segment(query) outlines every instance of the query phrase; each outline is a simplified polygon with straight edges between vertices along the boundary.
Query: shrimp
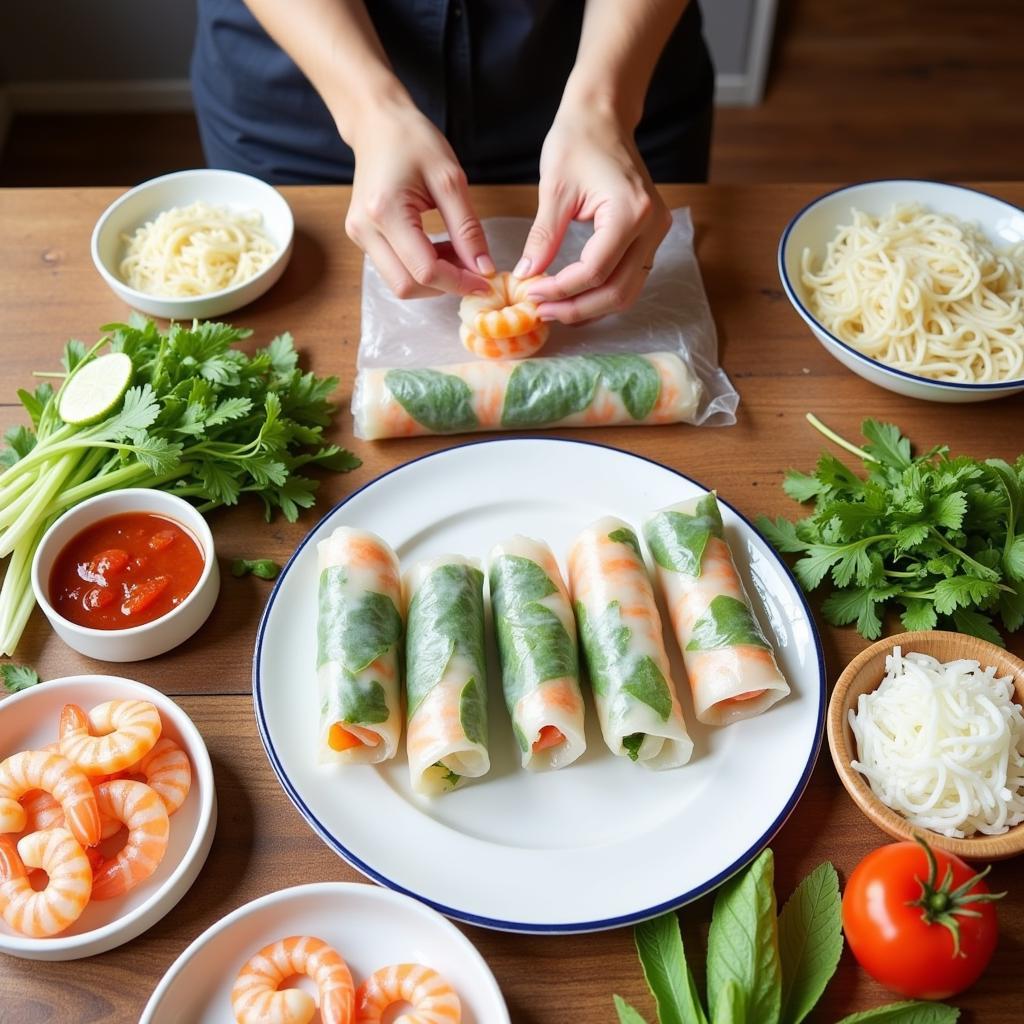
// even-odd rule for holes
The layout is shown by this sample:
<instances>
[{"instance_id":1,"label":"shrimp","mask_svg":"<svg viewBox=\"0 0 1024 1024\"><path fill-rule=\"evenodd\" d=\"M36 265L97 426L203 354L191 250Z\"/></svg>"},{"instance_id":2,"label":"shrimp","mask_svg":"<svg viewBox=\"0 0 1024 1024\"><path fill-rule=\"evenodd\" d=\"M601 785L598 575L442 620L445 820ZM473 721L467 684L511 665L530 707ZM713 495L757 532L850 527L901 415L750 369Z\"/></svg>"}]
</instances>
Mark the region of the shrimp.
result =
<instances>
[{"instance_id":1,"label":"shrimp","mask_svg":"<svg viewBox=\"0 0 1024 1024\"><path fill-rule=\"evenodd\" d=\"M237 1024L305 1024L312 1019L319 1005L322 1024L353 1024L354 986L348 966L338 952L321 939L309 936L292 936L267 945L244 964L231 991L232 1007ZM317 985L317 1000L298 987L278 991L279 984L293 975L308 975Z\"/></svg>"},{"instance_id":2,"label":"shrimp","mask_svg":"<svg viewBox=\"0 0 1024 1024\"><path fill-rule=\"evenodd\" d=\"M93 876L89 861L82 847L67 829L55 828L33 833L21 839L16 846L8 837L0 837L0 913L11 928L25 935L38 938L54 935L66 929L77 920L89 902ZM27 868L41 868L48 876L47 886L41 891L34 891Z\"/></svg>"},{"instance_id":3,"label":"shrimp","mask_svg":"<svg viewBox=\"0 0 1024 1024\"><path fill-rule=\"evenodd\" d=\"M531 286L539 277L520 279L507 271L495 275L490 281L490 292L482 296L472 295L464 297L460 305L460 339L468 350L483 358L521 358L531 356L546 343L549 332L549 326L539 320L536 304L527 297Z\"/></svg>"},{"instance_id":4,"label":"shrimp","mask_svg":"<svg viewBox=\"0 0 1024 1024\"><path fill-rule=\"evenodd\" d=\"M192 778L191 765L187 754L172 740L162 736L152 748L139 762L128 769L129 775L141 775L143 779L161 798L169 815L174 814L184 802L190 790Z\"/></svg>"},{"instance_id":5,"label":"shrimp","mask_svg":"<svg viewBox=\"0 0 1024 1024\"><path fill-rule=\"evenodd\" d=\"M93 898L99 900L114 898L130 890L153 874L166 852L169 834L169 818L161 797L147 785L130 780L115 780L103 783L96 787L96 799L101 815L121 823L128 828L128 836L124 847L113 857L103 859L96 867L92 893Z\"/></svg>"},{"instance_id":6,"label":"shrimp","mask_svg":"<svg viewBox=\"0 0 1024 1024\"><path fill-rule=\"evenodd\" d=\"M461 1004L457 994L449 983L437 972L420 964L399 964L378 970L365 981L358 991L355 1024L381 1024L386 1011L397 1004L408 1003L412 1009L395 1018L393 1024L458 1024L461 1020Z\"/></svg>"},{"instance_id":7,"label":"shrimp","mask_svg":"<svg viewBox=\"0 0 1024 1024\"><path fill-rule=\"evenodd\" d=\"M87 716L81 708L73 704L66 705L62 712L60 724L60 746L62 754L76 763L89 776L109 775L127 768L141 759L153 748L163 728L158 709L151 702L135 700L114 700L98 705Z\"/></svg>"},{"instance_id":8,"label":"shrimp","mask_svg":"<svg viewBox=\"0 0 1024 1024\"><path fill-rule=\"evenodd\" d=\"M18 799L33 790L41 790L50 794L60 803L68 829L83 846L94 845L100 839L101 825L97 802L88 779L74 763L62 755L43 751L23 751L8 758L0 764L0 833L22 831L27 825L27 812Z\"/></svg>"}]
</instances>

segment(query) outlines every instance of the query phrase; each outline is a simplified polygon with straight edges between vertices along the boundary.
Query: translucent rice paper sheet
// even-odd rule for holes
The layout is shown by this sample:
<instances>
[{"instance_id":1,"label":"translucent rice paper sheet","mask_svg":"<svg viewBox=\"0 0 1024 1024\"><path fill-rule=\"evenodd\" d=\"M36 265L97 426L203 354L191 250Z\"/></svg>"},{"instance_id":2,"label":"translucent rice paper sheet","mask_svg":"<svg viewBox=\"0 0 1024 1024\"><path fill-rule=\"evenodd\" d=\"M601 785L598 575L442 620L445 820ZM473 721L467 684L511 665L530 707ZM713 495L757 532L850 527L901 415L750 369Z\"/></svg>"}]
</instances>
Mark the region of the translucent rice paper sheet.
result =
<instances>
[{"instance_id":1,"label":"translucent rice paper sheet","mask_svg":"<svg viewBox=\"0 0 1024 1024\"><path fill-rule=\"evenodd\" d=\"M589 354L671 352L681 356L702 383L703 393L694 422L699 425L727 426L734 424L739 395L718 363L716 332L693 247L693 227L688 208L672 210L673 224L658 251L644 290L632 309L576 328L553 323L550 338L537 357ZM375 368L425 368L472 361L475 357L462 346L458 333L458 296L403 301L395 297L370 260L363 260L362 323L357 365L359 370ZM511 269L519 259L532 220L519 217L499 217L483 220L493 259L499 269ZM552 275L574 261L592 232L588 224L571 223L559 253L548 270ZM353 397L353 413L357 411L360 390L358 380Z\"/></svg>"}]
</instances>

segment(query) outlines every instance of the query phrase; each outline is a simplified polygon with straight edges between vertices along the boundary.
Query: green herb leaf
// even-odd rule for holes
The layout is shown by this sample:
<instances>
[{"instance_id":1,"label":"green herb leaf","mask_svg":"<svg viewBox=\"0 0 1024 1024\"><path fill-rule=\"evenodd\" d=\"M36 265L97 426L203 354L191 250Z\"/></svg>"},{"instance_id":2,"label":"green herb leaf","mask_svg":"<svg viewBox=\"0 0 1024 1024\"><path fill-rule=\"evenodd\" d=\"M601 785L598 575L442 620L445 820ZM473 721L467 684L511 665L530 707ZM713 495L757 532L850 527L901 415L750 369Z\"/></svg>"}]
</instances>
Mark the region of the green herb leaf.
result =
<instances>
[{"instance_id":1,"label":"green herb leaf","mask_svg":"<svg viewBox=\"0 0 1024 1024\"><path fill-rule=\"evenodd\" d=\"M958 608L951 614L957 630L962 633L975 636L1001 647L1005 647L1005 641L999 632L995 628L990 617L983 613L966 608Z\"/></svg>"},{"instance_id":2,"label":"green herb leaf","mask_svg":"<svg viewBox=\"0 0 1024 1024\"><path fill-rule=\"evenodd\" d=\"M1024 581L1024 536L1019 536L1008 546L1004 558L1004 565L1007 576L1016 581Z\"/></svg>"},{"instance_id":3,"label":"green herb leaf","mask_svg":"<svg viewBox=\"0 0 1024 1024\"><path fill-rule=\"evenodd\" d=\"M998 592L996 584L970 576L956 576L951 578L941 580L935 584L933 598L936 610L942 614L950 614L957 608L979 603L996 596Z\"/></svg>"},{"instance_id":4,"label":"green herb leaf","mask_svg":"<svg viewBox=\"0 0 1024 1024\"><path fill-rule=\"evenodd\" d=\"M269 559L250 560L242 558L237 558L232 561L231 570L233 577L240 578L250 574L265 580L273 580L279 575L281 568L279 564Z\"/></svg>"},{"instance_id":5,"label":"green herb leaf","mask_svg":"<svg viewBox=\"0 0 1024 1024\"><path fill-rule=\"evenodd\" d=\"M409 416L432 432L449 433L474 430L479 424L472 404L473 393L468 384L457 376L430 369L390 369L385 376L385 385Z\"/></svg>"},{"instance_id":6,"label":"green herb leaf","mask_svg":"<svg viewBox=\"0 0 1024 1024\"><path fill-rule=\"evenodd\" d=\"M593 400L600 376L600 368L590 360L568 357L527 360L517 363L508 380L502 413L502 425L507 428L528 428L553 424L585 409Z\"/></svg>"},{"instance_id":7,"label":"green herb leaf","mask_svg":"<svg viewBox=\"0 0 1024 1024\"><path fill-rule=\"evenodd\" d=\"M642 556L638 539L635 533L631 530L627 528L620 528L613 531L608 534L608 539L614 542L624 544L631 548L642 561Z\"/></svg>"},{"instance_id":8,"label":"green herb leaf","mask_svg":"<svg viewBox=\"0 0 1024 1024\"><path fill-rule=\"evenodd\" d=\"M783 907L778 919L778 932L782 982L779 1024L801 1024L817 1003L836 969L843 947L839 880L835 868L826 861L803 879Z\"/></svg>"},{"instance_id":9,"label":"green herb leaf","mask_svg":"<svg viewBox=\"0 0 1024 1024\"><path fill-rule=\"evenodd\" d=\"M578 601L575 607L581 645L585 656L591 685L597 696L606 697L621 684L624 664L628 659L632 631L622 621L619 601L613 601L601 616L593 619L587 614L584 604Z\"/></svg>"},{"instance_id":10,"label":"green herb leaf","mask_svg":"<svg viewBox=\"0 0 1024 1024\"><path fill-rule=\"evenodd\" d=\"M627 735L622 738L622 748L633 762L637 761L639 754L639 750L646 738L646 734L642 732L639 732Z\"/></svg>"},{"instance_id":11,"label":"green herb leaf","mask_svg":"<svg viewBox=\"0 0 1024 1024\"><path fill-rule=\"evenodd\" d=\"M40 679L39 675L32 667L8 662L0 665L0 679L8 693L17 693L39 683Z\"/></svg>"},{"instance_id":12,"label":"green herb leaf","mask_svg":"<svg viewBox=\"0 0 1024 1024\"><path fill-rule=\"evenodd\" d=\"M745 1024L747 1019L746 1002L746 994L744 990L735 979L730 979L725 983L722 995L715 1007L713 1024Z\"/></svg>"},{"instance_id":13,"label":"green herb leaf","mask_svg":"<svg viewBox=\"0 0 1024 1024\"><path fill-rule=\"evenodd\" d=\"M729 880L718 890L708 940L707 983L712 1020L717 1022L725 1007L735 1006L735 994L730 995L730 981L746 996L744 1011L746 1018L759 1024L771 1024L779 1019L781 1000L781 973L778 949L772 851L766 848L749 867Z\"/></svg>"},{"instance_id":14,"label":"green herb leaf","mask_svg":"<svg viewBox=\"0 0 1024 1024\"><path fill-rule=\"evenodd\" d=\"M390 714L385 692L380 682L376 680L348 678L339 693L339 700L342 720L348 724L362 725L379 724L388 720Z\"/></svg>"},{"instance_id":15,"label":"green herb leaf","mask_svg":"<svg viewBox=\"0 0 1024 1024\"><path fill-rule=\"evenodd\" d=\"M613 999L619 1022L619 1024L646 1024L644 1018L629 1004L618 995L613 995Z\"/></svg>"},{"instance_id":16,"label":"green herb leaf","mask_svg":"<svg viewBox=\"0 0 1024 1024\"><path fill-rule=\"evenodd\" d=\"M937 621L937 615L933 604L929 601L916 599L905 599L904 611L901 615L901 621L905 629L909 631L923 631L935 629Z\"/></svg>"},{"instance_id":17,"label":"green herb leaf","mask_svg":"<svg viewBox=\"0 0 1024 1024\"><path fill-rule=\"evenodd\" d=\"M772 545L779 551L789 553L805 551L809 545L798 536L797 525L779 516L775 521L761 515L756 522L759 530Z\"/></svg>"},{"instance_id":18,"label":"green herb leaf","mask_svg":"<svg viewBox=\"0 0 1024 1024\"><path fill-rule=\"evenodd\" d=\"M658 372L648 360L634 354L610 354L585 356L599 368L602 382L609 390L619 393L629 415L636 421L644 420L653 410L660 394L661 384Z\"/></svg>"},{"instance_id":19,"label":"green herb leaf","mask_svg":"<svg viewBox=\"0 0 1024 1024\"><path fill-rule=\"evenodd\" d=\"M802 503L806 502L819 495L827 492L829 486L816 476L806 474L796 470L790 469L786 473L783 483L783 490L792 499Z\"/></svg>"},{"instance_id":20,"label":"green herb leaf","mask_svg":"<svg viewBox=\"0 0 1024 1024\"><path fill-rule=\"evenodd\" d=\"M355 593L349 588L346 570L340 566L328 566L321 574L319 587L318 640L318 667L330 661L337 661L350 675L361 673L380 657L398 644L402 633L402 620L391 598L384 594L373 592Z\"/></svg>"},{"instance_id":21,"label":"green herb leaf","mask_svg":"<svg viewBox=\"0 0 1024 1024\"><path fill-rule=\"evenodd\" d=\"M897 469L905 468L911 464L911 445L909 439L903 437L897 426L878 422L872 419L867 419L862 423L861 430L868 443L864 446L864 450L882 463Z\"/></svg>"},{"instance_id":22,"label":"green herb leaf","mask_svg":"<svg viewBox=\"0 0 1024 1024\"><path fill-rule=\"evenodd\" d=\"M749 645L769 648L768 642L747 605L742 601L728 595L720 594L714 598L694 624L690 641L686 645L686 651L722 649L739 645Z\"/></svg>"},{"instance_id":23,"label":"green herb leaf","mask_svg":"<svg viewBox=\"0 0 1024 1024\"><path fill-rule=\"evenodd\" d=\"M846 1016L836 1024L953 1024L959 1019L960 1013L959 1009L942 1004L927 1002L905 1001Z\"/></svg>"},{"instance_id":24,"label":"green herb leaf","mask_svg":"<svg viewBox=\"0 0 1024 1024\"><path fill-rule=\"evenodd\" d=\"M688 966L678 920L673 911L638 924L634 930L635 943L646 980L656 1002L659 1024L707 1024L707 1019L699 998L694 980Z\"/></svg>"},{"instance_id":25,"label":"green herb leaf","mask_svg":"<svg viewBox=\"0 0 1024 1024\"><path fill-rule=\"evenodd\" d=\"M659 512L644 525L645 536L657 563L668 570L694 577L700 577L704 552L710 537L723 537L723 525L714 495L709 493L697 506L693 515L669 509Z\"/></svg>"},{"instance_id":26,"label":"green herb leaf","mask_svg":"<svg viewBox=\"0 0 1024 1024\"><path fill-rule=\"evenodd\" d=\"M644 656L637 664L634 670L622 686L622 690L651 708L663 721L667 721L672 711L672 697L667 683L657 664L648 656Z\"/></svg>"},{"instance_id":27,"label":"green herb leaf","mask_svg":"<svg viewBox=\"0 0 1024 1024\"><path fill-rule=\"evenodd\" d=\"M471 678L464 687L460 696L460 723L468 741L485 746L487 741L486 708L486 694L475 678Z\"/></svg>"}]
</instances>

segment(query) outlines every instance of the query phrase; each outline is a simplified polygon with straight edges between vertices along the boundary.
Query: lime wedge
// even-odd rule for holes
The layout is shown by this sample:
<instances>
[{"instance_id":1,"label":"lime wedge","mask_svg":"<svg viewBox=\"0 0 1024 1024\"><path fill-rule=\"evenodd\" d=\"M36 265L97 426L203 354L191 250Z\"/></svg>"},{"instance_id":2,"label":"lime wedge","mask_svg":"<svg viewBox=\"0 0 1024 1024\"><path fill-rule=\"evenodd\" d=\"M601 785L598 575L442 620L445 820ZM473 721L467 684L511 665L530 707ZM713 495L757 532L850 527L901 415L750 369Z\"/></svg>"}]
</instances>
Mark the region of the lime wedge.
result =
<instances>
[{"instance_id":1,"label":"lime wedge","mask_svg":"<svg viewBox=\"0 0 1024 1024\"><path fill-rule=\"evenodd\" d=\"M121 401L132 379L133 365L129 356L123 352L107 353L78 367L65 384L59 398L58 411L62 420L73 427L95 423L107 417Z\"/></svg>"}]
</instances>

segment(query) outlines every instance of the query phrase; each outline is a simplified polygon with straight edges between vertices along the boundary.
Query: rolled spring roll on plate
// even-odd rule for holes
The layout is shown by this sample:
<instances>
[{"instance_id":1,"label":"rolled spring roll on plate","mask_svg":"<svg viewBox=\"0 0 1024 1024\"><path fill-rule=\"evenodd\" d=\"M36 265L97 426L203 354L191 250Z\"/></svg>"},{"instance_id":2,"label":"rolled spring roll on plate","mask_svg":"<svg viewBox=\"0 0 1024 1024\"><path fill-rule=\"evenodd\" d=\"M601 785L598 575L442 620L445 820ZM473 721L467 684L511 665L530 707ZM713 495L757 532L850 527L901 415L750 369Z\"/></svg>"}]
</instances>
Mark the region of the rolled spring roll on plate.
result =
<instances>
[{"instance_id":1,"label":"rolled spring roll on plate","mask_svg":"<svg viewBox=\"0 0 1024 1024\"><path fill-rule=\"evenodd\" d=\"M516 535L491 550L489 569L490 593L501 666L503 690L524 767L535 770L563 768L585 752L584 705L580 689L576 627L567 591L555 558L545 543Z\"/></svg>"},{"instance_id":2,"label":"rolled spring roll on plate","mask_svg":"<svg viewBox=\"0 0 1024 1024\"><path fill-rule=\"evenodd\" d=\"M779 668L772 648L756 620L724 535L723 525L715 494L711 492L659 510L644 524L644 534L652 553L686 668L697 718L708 725L724 725L760 714L791 692Z\"/></svg>"},{"instance_id":3,"label":"rolled spring roll on plate","mask_svg":"<svg viewBox=\"0 0 1024 1024\"><path fill-rule=\"evenodd\" d=\"M637 537L624 521L608 515L581 532L569 553L569 583L591 686L605 743L614 754L628 757L653 769L675 768L688 762L693 748L678 701L662 633L662 622Z\"/></svg>"},{"instance_id":4,"label":"rolled spring roll on plate","mask_svg":"<svg viewBox=\"0 0 1024 1024\"><path fill-rule=\"evenodd\" d=\"M401 595L398 559L387 543L371 532L341 526L318 545L319 589L317 628L317 658L320 710L318 757L321 762L377 763L395 756L402 727L399 653L402 639Z\"/></svg>"},{"instance_id":5,"label":"rolled spring roll on plate","mask_svg":"<svg viewBox=\"0 0 1024 1024\"><path fill-rule=\"evenodd\" d=\"M702 396L702 385L682 357L669 351L643 354L587 355L510 360L486 360L422 369L366 369L359 374L352 406L357 436L369 440L425 434L445 434L496 429L526 429L556 425L575 427L693 422Z\"/></svg>"},{"instance_id":6,"label":"rolled spring roll on plate","mask_svg":"<svg viewBox=\"0 0 1024 1024\"><path fill-rule=\"evenodd\" d=\"M484 629L483 574L478 565L458 555L448 555L417 562L404 577L407 606L406 677L408 727L407 746L411 785L416 792L433 795L449 791L465 777L482 777L489 769L487 710L487 676Z\"/></svg>"}]
</instances>

